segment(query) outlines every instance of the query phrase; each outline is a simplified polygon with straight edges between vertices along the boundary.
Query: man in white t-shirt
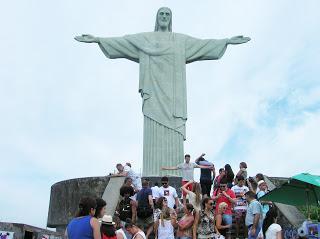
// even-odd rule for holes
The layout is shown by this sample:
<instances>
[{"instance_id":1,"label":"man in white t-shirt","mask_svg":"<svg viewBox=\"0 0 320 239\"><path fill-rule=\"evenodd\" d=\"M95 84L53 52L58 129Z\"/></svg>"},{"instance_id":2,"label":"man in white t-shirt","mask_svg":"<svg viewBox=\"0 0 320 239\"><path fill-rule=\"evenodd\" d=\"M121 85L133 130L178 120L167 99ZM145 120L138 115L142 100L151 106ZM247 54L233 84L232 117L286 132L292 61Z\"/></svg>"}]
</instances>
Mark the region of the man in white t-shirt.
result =
<instances>
[{"instance_id":1,"label":"man in white t-shirt","mask_svg":"<svg viewBox=\"0 0 320 239\"><path fill-rule=\"evenodd\" d=\"M237 177L237 185L233 186L231 189L235 194L236 198L236 202L234 208L235 213L236 231L236 238L239 238L240 227L241 225L245 229L244 234L247 235L247 231L245 225L245 219L247 208L247 202L245 197L245 193L249 192L249 188L245 185L245 181L244 177L241 175Z\"/></svg>"},{"instance_id":2,"label":"man in white t-shirt","mask_svg":"<svg viewBox=\"0 0 320 239\"><path fill-rule=\"evenodd\" d=\"M157 181L152 188L151 186L152 193L152 197L154 201L158 196L159 192L159 185Z\"/></svg>"},{"instance_id":3,"label":"man in white t-shirt","mask_svg":"<svg viewBox=\"0 0 320 239\"><path fill-rule=\"evenodd\" d=\"M189 156L191 155L187 154L185 156L185 162L173 167L163 167L160 169L165 170L181 170L182 172L182 186L186 184L187 182L195 180L194 179L194 168L207 168L212 169L213 167L212 165L208 166L199 165L193 162L190 162L191 157ZM183 204L186 205L186 194L187 193L183 192ZM190 185L186 188L190 191L192 191L192 184L188 184Z\"/></svg>"},{"instance_id":4,"label":"man in white t-shirt","mask_svg":"<svg viewBox=\"0 0 320 239\"><path fill-rule=\"evenodd\" d=\"M173 209L174 207L175 205L177 210L179 206L179 204L178 196L176 190L176 189L170 186L169 185L169 181L168 177L165 176L161 178L161 181L162 185L159 189L157 198L164 197L167 199L168 207Z\"/></svg>"}]
</instances>

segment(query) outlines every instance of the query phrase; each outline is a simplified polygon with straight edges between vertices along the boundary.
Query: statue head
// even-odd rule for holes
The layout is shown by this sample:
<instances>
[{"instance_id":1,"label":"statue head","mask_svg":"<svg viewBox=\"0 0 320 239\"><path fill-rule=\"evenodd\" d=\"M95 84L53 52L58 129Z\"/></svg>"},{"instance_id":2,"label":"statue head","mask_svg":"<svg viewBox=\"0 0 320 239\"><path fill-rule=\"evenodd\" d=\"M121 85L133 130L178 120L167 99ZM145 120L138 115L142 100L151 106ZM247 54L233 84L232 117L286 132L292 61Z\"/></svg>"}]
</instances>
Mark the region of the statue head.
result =
<instances>
[{"instance_id":1,"label":"statue head","mask_svg":"<svg viewBox=\"0 0 320 239\"><path fill-rule=\"evenodd\" d=\"M172 10L167 7L162 7L157 11L155 27L155 31L167 31L172 32Z\"/></svg>"}]
</instances>

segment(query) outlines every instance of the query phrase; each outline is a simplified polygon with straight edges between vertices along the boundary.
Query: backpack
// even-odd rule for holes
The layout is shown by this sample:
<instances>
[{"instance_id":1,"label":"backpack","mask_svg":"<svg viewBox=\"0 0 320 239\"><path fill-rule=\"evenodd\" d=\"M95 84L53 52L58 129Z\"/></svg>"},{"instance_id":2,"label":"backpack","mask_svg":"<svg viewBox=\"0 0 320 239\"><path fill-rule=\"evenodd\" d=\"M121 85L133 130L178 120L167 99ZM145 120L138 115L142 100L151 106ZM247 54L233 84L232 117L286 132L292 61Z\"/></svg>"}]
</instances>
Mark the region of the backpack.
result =
<instances>
[{"instance_id":1,"label":"backpack","mask_svg":"<svg viewBox=\"0 0 320 239\"><path fill-rule=\"evenodd\" d=\"M119 218L123 221L126 221L127 218L132 218L132 211L131 204L130 204L132 199L128 198L124 198L124 199L120 201L119 206L119 211L118 209L119 214Z\"/></svg>"}]
</instances>

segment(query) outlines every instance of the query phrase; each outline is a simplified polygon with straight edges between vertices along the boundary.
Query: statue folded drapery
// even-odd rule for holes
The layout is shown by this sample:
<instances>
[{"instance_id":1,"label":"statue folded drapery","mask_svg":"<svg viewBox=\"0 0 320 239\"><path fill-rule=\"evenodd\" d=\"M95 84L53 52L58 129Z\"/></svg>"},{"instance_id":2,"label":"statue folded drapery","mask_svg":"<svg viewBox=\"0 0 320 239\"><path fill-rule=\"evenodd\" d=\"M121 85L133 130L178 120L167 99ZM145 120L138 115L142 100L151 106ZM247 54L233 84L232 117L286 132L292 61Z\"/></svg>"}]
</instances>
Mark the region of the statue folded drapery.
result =
<instances>
[{"instance_id":1,"label":"statue folded drapery","mask_svg":"<svg viewBox=\"0 0 320 239\"><path fill-rule=\"evenodd\" d=\"M99 45L104 54L110 59L121 58L125 58L139 63L140 70L139 89L143 100L142 109L144 116L144 149L143 174L150 176L159 175L159 170L162 165L177 165L183 158L183 142L186 138L186 133L185 126L187 118L186 73L186 63L201 60L210 60L219 59L225 52L227 45L227 40L204 40L196 39L186 35L169 32L150 32L111 38L99 38Z\"/></svg>"},{"instance_id":2,"label":"statue folded drapery","mask_svg":"<svg viewBox=\"0 0 320 239\"><path fill-rule=\"evenodd\" d=\"M175 166L182 161L184 152L183 143L186 138L186 133L185 126L187 118L186 66L186 63L203 60L215 60L222 57L226 49L228 44L240 44L246 42L251 39L240 36L229 39L216 40L210 39L198 39L182 34L171 32L171 10L167 8L159 8L157 15L155 32L140 33L121 37L101 38L96 38L90 35L83 35L75 38L76 40L84 42L94 42L98 43L105 56L111 59L124 58L131 60L138 63L140 68L139 89L142 99L142 109L144 116L143 170L143 176L158 176L163 174L160 170L162 165L171 166ZM179 172L172 172L174 176Z\"/></svg>"}]
</instances>

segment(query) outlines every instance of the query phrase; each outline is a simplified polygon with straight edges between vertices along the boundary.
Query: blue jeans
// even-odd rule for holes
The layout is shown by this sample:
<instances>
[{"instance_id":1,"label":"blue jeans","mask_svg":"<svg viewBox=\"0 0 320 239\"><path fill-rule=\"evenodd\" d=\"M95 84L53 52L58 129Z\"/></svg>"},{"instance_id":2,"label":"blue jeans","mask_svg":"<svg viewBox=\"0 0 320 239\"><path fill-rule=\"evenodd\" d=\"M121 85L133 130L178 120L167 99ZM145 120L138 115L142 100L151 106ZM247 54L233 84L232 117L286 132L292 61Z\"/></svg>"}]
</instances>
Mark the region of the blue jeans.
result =
<instances>
[{"instance_id":1,"label":"blue jeans","mask_svg":"<svg viewBox=\"0 0 320 239\"><path fill-rule=\"evenodd\" d=\"M253 235L252 237L251 232L252 227L251 226L248 230L248 239L256 239L257 238L259 233L261 229L261 227L259 224L256 229L255 235Z\"/></svg>"}]
</instances>

